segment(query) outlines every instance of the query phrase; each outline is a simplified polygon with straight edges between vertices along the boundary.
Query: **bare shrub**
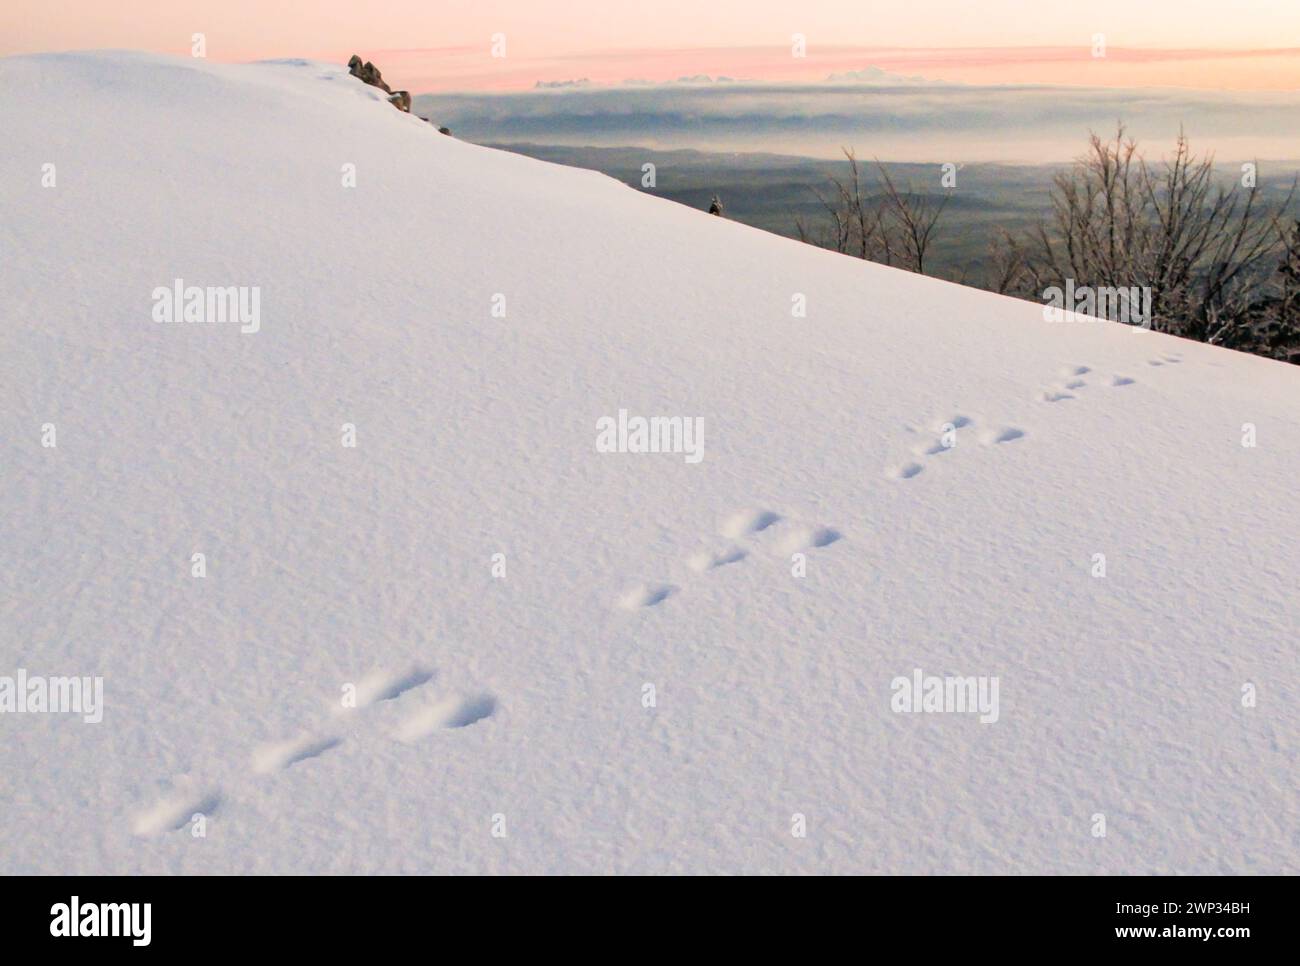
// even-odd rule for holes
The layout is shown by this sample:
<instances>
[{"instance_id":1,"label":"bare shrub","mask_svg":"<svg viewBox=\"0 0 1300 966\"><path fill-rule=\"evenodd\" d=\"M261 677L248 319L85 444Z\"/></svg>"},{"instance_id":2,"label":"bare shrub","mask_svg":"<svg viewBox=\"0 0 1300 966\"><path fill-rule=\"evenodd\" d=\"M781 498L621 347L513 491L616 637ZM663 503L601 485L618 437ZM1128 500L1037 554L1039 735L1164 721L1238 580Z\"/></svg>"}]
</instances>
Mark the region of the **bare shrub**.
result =
<instances>
[{"instance_id":1,"label":"bare shrub","mask_svg":"<svg viewBox=\"0 0 1300 966\"><path fill-rule=\"evenodd\" d=\"M846 147L844 152L849 168L848 177L842 180L832 177L828 192L815 191L824 211L820 226L812 228L800 218L796 223L796 233L801 240L860 258L923 273L947 197L939 201L918 192L910 185L899 188L878 159L874 162L876 174L874 184L868 184L853 150Z\"/></svg>"},{"instance_id":2,"label":"bare shrub","mask_svg":"<svg viewBox=\"0 0 1300 966\"><path fill-rule=\"evenodd\" d=\"M1076 286L1123 289L1135 286L1149 288L1152 294L1152 328L1207 342L1229 342L1237 328L1249 325L1252 308L1268 285L1268 277L1278 250L1276 215L1262 204L1257 186L1225 185L1215 174L1213 158L1193 155L1187 137L1179 135L1172 158L1150 166L1121 126L1112 140L1092 134L1088 152L1054 179L1051 216L1022 244L1008 238L993 276L1010 277L1008 290L1038 298L1046 288L1072 279ZM1289 205L1295 187L1281 206Z\"/></svg>"}]
</instances>

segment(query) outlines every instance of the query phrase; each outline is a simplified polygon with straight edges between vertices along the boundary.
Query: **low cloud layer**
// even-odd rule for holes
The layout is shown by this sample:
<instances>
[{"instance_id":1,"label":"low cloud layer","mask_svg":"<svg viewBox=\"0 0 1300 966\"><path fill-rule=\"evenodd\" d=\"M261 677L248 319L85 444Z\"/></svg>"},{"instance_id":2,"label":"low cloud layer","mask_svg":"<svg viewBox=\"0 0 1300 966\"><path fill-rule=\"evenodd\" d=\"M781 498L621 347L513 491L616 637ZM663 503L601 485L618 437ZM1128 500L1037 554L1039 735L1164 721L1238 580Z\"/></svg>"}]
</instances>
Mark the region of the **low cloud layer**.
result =
<instances>
[{"instance_id":1,"label":"low cloud layer","mask_svg":"<svg viewBox=\"0 0 1300 966\"><path fill-rule=\"evenodd\" d=\"M912 81L904 83L761 84L737 82L654 85L580 86L517 93L424 95L416 99L416 108L469 140L766 151L821 157L835 156L843 145L852 145L862 154L897 160L996 160L1031 163L1065 160L1078 154L1090 130L1110 132L1121 119L1134 135L1158 152L1184 128L1198 150L1214 150L1222 159L1300 158L1300 137L1293 120L1300 115L1300 92L1214 92L1168 89L1137 90L1073 88L1062 86L979 86Z\"/></svg>"}]
</instances>

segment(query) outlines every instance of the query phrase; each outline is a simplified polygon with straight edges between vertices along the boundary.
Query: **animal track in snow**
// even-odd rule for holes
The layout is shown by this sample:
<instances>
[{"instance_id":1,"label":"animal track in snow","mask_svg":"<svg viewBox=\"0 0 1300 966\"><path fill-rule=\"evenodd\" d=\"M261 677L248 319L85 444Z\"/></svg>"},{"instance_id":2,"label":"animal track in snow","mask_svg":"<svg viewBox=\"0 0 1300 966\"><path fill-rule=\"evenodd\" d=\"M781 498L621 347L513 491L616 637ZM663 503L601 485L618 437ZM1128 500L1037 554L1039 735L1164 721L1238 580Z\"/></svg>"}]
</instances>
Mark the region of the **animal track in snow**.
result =
<instances>
[{"instance_id":1,"label":"animal track in snow","mask_svg":"<svg viewBox=\"0 0 1300 966\"><path fill-rule=\"evenodd\" d=\"M900 480L912 479L923 471L923 467L920 463L911 462L897 467L890 470L888 475Z\"/></svg>"},{"instance_id":2,"label":"animal track in snow","mask_svg":"<svg viewBox=\"0 0 1300 966\"><path fill-rule=\"evenodd\" d=\"M149 808L138 814L133 825L133 833L138 836L151 836L180 829L188 825L195 814L211 815L219 808L222 798L220 791L212 788L198 788L187 782L182 782L180 786Z\"/></svg>"},{"instance_id":3,"label":"animal track in snow","mask_svg":"<svg viewBox=\"0 0 1300 966\"><path fill-rule=\"evenodd\" d=\"M828 546L842 538L841 534L833 528L809 526L800 526L782 535L779 542L779 547L784 554L791 554L811 549L818 549Z\"/></svg>"},{"instance_id":4,"label":"animal track in snow","mask_svg":"<svg viewBox=\"0 0 1300 966\"><path fill-rule=\"evenodd\" d=\"M771 511L760 509L746 509L730 515L723 523L721 527L721 534L727 538L736 539L766 530L783 520L780 515Z\"/></svg>"},{"instance_id":5,"label":"animal track in snow","mask_svg":"<svg viewBox=\"0 0 1300 966\"><path fill-rule=\"evenodd\" d=\"M764 547L775 548L781 555L824 548L842 539L841 531L828 527L799 523L771 510L750 508L727 515L721 522L718 533L726 542L719 543L717 537L705 538L700 549L685 558L686 566L697 575L704 575L751 559L755 551ZM634 611L659 604L682 589L675 585L656 583L642 583L633 586L618 598L620 608ZM742 546L739 541L746 541L749 546Z\"/></svg>"},{"instance_id":6,"label":"animal track in snow","mask_svg":"<svg viewBox=\"0 0 1300 966\"><path fill-rule=\"evenodd\" d=\"M986 436L985 441L989 444L1000 444L1010 442L1024 438L1026 434L1022 430L1012 427L1008 427Z\"/></svg>"},{"instance_id":7,"label":"animal track in snow","mask_svg":"<svg viewBox=\"0 0 1300 966\"><path fill-rule=\"evenodd\" d=\"M646 607L657 606L678 590L675 586L663 584L638 584L628 589L619 599L620 606L629 610L635 610Z\"/></svg>"},{"instance_id":8,"label":"animal track in snow","mask_svg":"<svg viewBox=\"0 0 1300 966\"><path fill-rule=\"evenodd\" d=\"M823 548L841 539L842 534L834 529L787 519L774 511L760 509L742 511L727 518L720 529L723 535L736 540L747 535L758 544L770 544L784 554L802 550ZM715 563L702 569L707 571L727 563L733 563L750 557L750 551L734 544L713 556ZM700 560L702 555L697 555L688 562L696 565Z\"/></svg>"},{"instance_id":9,"label":"animal track in snow","mask_svg":"<svg viewBox=\"0 0 1300 966\"><path fill-rule=\"evenodd\" d=\"M331 707L334 714L343 714L356 709L364 708L379 702L395 699L405 692L431 681L433 673L420 665L413 665L399 671L379 670L368 673L356 684L355 699L355 708L350 708L337 703Z\"/></svg>"},{"instance_id":10,"label":"animal track in snow","mask_svg":"<svg viewBox=\"0 0 1300 966\"><path fill-rule=\"evenodd\" d=\"M697 552L689 558L688 563L692 570L700 573L743 560L748 556L748 552L742 548L732 545L717 551L703 550Z\"/></svg>"},{"instance_id":11,"label":"animal track in snow","mask_svg":"<svg viewBox=\"0 0 1300 966\"><path fill-rule=\"evenodd\" d=\"M447 697L408 716L393 732L393 738L408 744L441 729L457 729L467 727L492 716L496 709L496 699L488 693L469 696L462 695Z\"/></svg>"},{"instance_id":12,"label":"animal track in snow","mask_svg":"<svg viewBox=\"0 0 1300 966\"><path fill-rule=\"evenodd\" d=\"M1064 380L1060 385L1043 390L1042 399L1047 402L1058 402L1077 398L1075 392L1088 388L1088 382L1079 377L1091 374L1093 370L1086 365L1064 367L1059 371ZM1136 380L1122 375L1113 375L1109 383L1109 387L1121 387L1135 384ZM1165 357L1164 361L1172 363L1181 361L1173 357ZM1161 361L1153 360L1148 363L1154 366L1165 364Z\"/></svg>"},{"instance_id":13,"label":"animal track in snow","mask_svg":"<svg viewBox=\"0 0 1300 966\"><path fill-rule=\"evenodd\" d=\"M1072 364L1060 368L1057 373L1062 382L1042 390L1041 399L1046 402L1055 403L1079 398L1079 393L1089 388L1089 379L1097 374L1090 365ZM959 449L957 430L973 425L973 420L963 416L958 416L932 427L934 431L942 434L936 441L919 443L912 448L912 454L921 460L940 456L952 450ZM1027 435L1023 429L1009 426L981 434L980 441L987 446L998 445L1022 439ZM899 481L912 480L924 471L925 463L915 460L893 465L886 470L886 476ZM1109 378L1108 387L1115 388L1135 385L1137 380L1116 373ZM1180 363L1180 357L1170 355L1148 361L1148 365L1157 366Z\"/></svg>"},{"instance_id":14,"label":"animal track in snow","mask_svg":"<svg viewBox=\"0 0 1300 966\"><path fill-rule=\"evenodd\" d=\"M285 741L264 744L255 749L252 756L253 773L261 775L271 774L285 769L295 764L318 756L342 743L342 739L334 736L322 736L305 735Z\"/></svg>"},{"instance_id":15,"label":"animal track in snow","mask_svg":"<svg viewBox=\"0 0 1300 966\"><path fill-rule=\"evenodd\" d=\"M950 420L934 424L930 427L934 433L939 434L938 438L931 443L922 443L913 447L913 454L917 456L935 456L944 454L956 448L957 439L956 431L973 425L972 420L964 416L956 416Z\"/></svg>"},{"instance_id":16,"label":"animal track in snow","mask_svg":"<svg viewBox=\"0 0 1300 966\"><path fill-rule=\"evenodd\" d=\"M187 826L195 814L211 815L228 799L227 793L211 784L202 785L188 778L178 781L171 792L135 817L132 830L138 836L151 836L179 830ZM411 714L389 737L405 742L440 728L459 729L494 715L498 705L495 697L484 692L467 692L446 697ZM287 740L264 743L254 748L249 758L249 770L243 781L275 775L312 760L343 744L345 739L335 732L305 728L298 736ZM373 727L372 717L362 709L401 697L428 684L434 677L433 671L413 664L401 672L373 671L361 678L355 690L356 706L345 710L358 712L359 718L348 722L350 728ZM238 787L241 781L235 778L229 787ZM403 706L412 698L404 698Z\"/></svg>"},{"instance_id":17,"label":"animal track in snow","mask_svg":"<svg viewBox=\"0 0 1300 966\"><path fill-rule=\"evenodd\" d=\"M930 427L939 437L933 441L919 443L912 448L913 455L922 458L931 458L940 456L949 452L960 450L958 430L974 427L974 422L969 416L957 415L949 419L936 421ZM885 472L888 477L898 480L911 480L924 471L924 463L912 461L891 467Z\"/></svg>"}]
</instances>

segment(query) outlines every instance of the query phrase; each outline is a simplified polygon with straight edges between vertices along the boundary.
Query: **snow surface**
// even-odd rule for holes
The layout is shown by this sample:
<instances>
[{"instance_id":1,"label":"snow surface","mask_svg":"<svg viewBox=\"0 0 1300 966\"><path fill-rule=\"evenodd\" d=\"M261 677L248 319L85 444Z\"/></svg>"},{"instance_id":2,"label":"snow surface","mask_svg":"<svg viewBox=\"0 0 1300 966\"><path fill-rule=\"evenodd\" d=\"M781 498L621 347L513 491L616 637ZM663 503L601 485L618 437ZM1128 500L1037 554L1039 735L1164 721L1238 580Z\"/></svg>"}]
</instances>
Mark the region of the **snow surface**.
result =
<instances>
[{"instance_id":1,"label":"snow surface","mask_svg":"<svg viewBox=\"0 0 1300 966\"><path fill-rule=\"evenodd\" d=\"M461 143L400 112L337 67L299 61L235 67L115 51L0 59L0 289L3 455L0 675L102 675L106 705L100 725L70 714L0 714L0 872L489 872L1294 873L1300 870L1297 614L1300 371L1278 363L1103 323L1048 324L1035 306L841 257L641 194L599 175ZM261 287L261 329L151 320L154 287L187 284ZM619 412L704 418L704 457L596 452L596 421ZM999 677L1000 718L891 712L893 678L935 674ZM207 577L190 576L193 553L206 554ZM341 445L342 423L356 425L356 448ZM952 422L957 446L935 445Z\"/></svg>"}]
</instances>

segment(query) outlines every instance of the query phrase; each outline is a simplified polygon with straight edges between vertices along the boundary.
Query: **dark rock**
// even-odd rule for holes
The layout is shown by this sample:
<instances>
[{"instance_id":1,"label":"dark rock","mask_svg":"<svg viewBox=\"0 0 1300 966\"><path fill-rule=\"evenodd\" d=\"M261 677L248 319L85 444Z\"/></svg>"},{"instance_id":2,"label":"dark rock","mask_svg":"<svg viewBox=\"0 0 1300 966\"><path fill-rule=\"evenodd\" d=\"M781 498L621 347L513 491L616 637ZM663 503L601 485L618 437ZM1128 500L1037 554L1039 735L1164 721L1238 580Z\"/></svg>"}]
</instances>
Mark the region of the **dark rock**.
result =
<instances>
[{"instance_id":1,"label":"dark rock","mask_svg":"<svg viewBox=\"0 0 1300 966\"><path fill-rule=\"evenodd\" d=\"M395 108L409 114L412 100L408 91L393 91L383 79L380 71L369 61L363 62L359 56L354 54L348 62L349 73L368 85L373 86L389 94L388 100Z\"/></svg>"},{"instance_id":2,"label":"dark rock","mask_svg":"<svg viewBox=\"0 0 1300 966\"><path fill-rule=\"evenodd\" d=\"M350 59L348 63L349 72L367 84L381 89L387 93L393 93L388 85L383 81L381 73L372 63L367 61L363 63L360 57L354 54Z\"/></svg>"}]
</instances>

